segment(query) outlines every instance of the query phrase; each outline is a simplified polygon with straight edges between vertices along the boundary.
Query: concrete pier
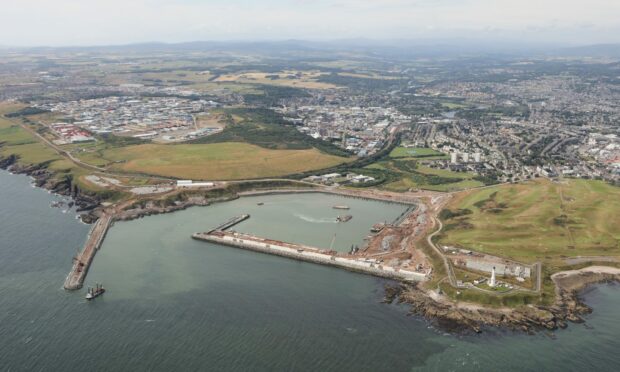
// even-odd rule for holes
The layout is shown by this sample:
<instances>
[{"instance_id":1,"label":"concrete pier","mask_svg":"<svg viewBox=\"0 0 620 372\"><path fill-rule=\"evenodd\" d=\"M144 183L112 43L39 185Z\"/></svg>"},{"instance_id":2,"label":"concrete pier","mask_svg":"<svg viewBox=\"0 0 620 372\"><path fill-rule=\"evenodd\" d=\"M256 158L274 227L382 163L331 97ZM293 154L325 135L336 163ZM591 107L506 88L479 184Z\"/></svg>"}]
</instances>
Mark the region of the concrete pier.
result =
<instances>
[{"instance_id":1,"label":"concrete pier","mask_svg":"<svg viewBox=\"0 0 620 372\"><path fill-rule=\"evenodd\" d=\"M423 281L428 280L428 273L417 272L417 271L384 265L375 259L364 257L354 258L338 256L335 252L320 249L299 244L288 243L239 233L222 231L213 231L206 233L198 233L191 235L194 239L270 254L320 264L337 267L376 276L410 282Z\"/></svg>"},{"instance_id":2,"label":"concrete pier","mask_svg":"<svg viewBox=\"0 0 620 372\"><path fill-rule=\"evenodd\" d=\"M64 289L69 290L76 290L82 288L84 280L90 265L97 251L100 247L113 220L112 216L106 213L104 213L100 219L96 222L91 231L82 251L75 257L72 269L65 281L64 285Z\"/></svg>"},{"instance_id":3,"label":"concrete pier","mask_svg":"<svg viewBox=\"0 0 620 372\"><path fill-rule=\"evenodd\" d=\"M209 231L207 232L210 233L216 231L224 231L250 218L250 214L243 214L243 215L235 217L224 223Z\"/></svg>"}]
</instances>

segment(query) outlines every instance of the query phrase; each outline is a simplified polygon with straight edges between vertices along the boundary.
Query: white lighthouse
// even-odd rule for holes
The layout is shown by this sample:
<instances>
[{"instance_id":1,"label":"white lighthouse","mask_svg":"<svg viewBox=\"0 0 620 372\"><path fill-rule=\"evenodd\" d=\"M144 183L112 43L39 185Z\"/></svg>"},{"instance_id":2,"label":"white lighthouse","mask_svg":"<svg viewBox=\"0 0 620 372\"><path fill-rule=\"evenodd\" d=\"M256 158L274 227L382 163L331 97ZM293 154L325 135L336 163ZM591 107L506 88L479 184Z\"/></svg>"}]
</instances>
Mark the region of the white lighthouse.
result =
<instances>
[{"instance_id":1,"label":"white lighthouse","mask_svg":"<svg viewBox=\"0 0 620 372\"><path fill-rule=\"evenodd\" d=\"M489 285L491 287L495 287L496 285L496 274L495 267L493 267L491 275L491 277Z\"/></svg>"}]
</instances>

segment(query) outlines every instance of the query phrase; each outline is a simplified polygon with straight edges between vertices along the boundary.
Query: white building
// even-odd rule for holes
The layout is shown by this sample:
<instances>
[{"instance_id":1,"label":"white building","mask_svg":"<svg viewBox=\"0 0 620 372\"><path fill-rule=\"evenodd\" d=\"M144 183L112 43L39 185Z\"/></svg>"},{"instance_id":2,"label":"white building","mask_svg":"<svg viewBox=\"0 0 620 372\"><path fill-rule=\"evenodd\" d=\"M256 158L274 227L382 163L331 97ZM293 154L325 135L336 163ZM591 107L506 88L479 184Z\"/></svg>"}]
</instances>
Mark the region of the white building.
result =
<instances>
[{"instance_id":1,"label":"white building","mask_svg":"<svg viewBox=\"0 0 620 372\"><path fill-rule=\"evenodd\" d=\"M191 180L178 180L177 183L177 187L181 187L179 188L186 187L213 187L215 183L211 182L194 182Z\"/></svg>"}]
</instances>

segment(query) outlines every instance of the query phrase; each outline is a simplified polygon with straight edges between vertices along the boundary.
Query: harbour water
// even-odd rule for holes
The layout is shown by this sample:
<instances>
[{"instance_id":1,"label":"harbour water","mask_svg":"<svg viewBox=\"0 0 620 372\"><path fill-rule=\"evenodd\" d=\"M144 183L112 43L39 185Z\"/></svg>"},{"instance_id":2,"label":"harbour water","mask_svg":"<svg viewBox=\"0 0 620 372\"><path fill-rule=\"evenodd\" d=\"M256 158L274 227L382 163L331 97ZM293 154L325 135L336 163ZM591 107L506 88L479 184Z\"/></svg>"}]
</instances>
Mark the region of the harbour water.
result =
<instances>
[{"instance_id":1,"label":"harbour water","mask_svg":"<svg viewBox=\"0 0 620 372\"><path fill-rule=\"evenodd\" d=\"M571 324L567 330L557 332L555 341L543 334L532 336L494 331L472 336L447 335L416 316L407 316L407 306L381 304L384 281L374 277L191 240L190 235L242 213L251 213L253 218L235 227L239 231L302 243L328 246L336 232L336 243L348 248L367 233L366 225L398 216L403 206L320 195L244 198L233 202L114 224L86 280L87 285L102 281L108 292L90 303L84 300L85 291L65 292L61 285L71 266L71 257L85 240L89 227L76 220L73 213L48 207L57 197L29 186L29 178L0 172L0 370L31 370L163 370L273 371L277 370L316 371L505 370L587 370L612 371L620 369L620 338L620 286L608 285L593 287L585 297L595 310L584 325ZM354 219L346 224L333 224L323 220L344 212L328 210L335 203L349 205ZM308 233L282 227L307 224ZM374 217L363 221L364 211L368 209Z\"/></svg>"}]
</instances>

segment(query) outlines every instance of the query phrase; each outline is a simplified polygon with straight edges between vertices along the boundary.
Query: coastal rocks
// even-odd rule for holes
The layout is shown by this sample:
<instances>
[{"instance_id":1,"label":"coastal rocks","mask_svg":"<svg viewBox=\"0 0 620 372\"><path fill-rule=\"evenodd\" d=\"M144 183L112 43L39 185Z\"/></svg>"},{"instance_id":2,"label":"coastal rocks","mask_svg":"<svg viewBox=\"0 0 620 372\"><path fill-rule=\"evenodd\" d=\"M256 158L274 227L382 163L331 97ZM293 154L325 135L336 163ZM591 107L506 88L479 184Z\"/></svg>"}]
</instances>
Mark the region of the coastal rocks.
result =
<instances>
[{"instance_id":1,"label":"coastal rocks","mask_svg":"<svg viewBox=\"0 0 620 372\"><path fill-rule=\"evenodd\" d=\"M213 199L200 196L195 196L182 200L177 200L173 201L165 200L155 200L138 202L115 215L116 220L121 220L126 221L153 215L169 213L186 209L193 206L207 206L212 203L233 200L238 196L218 198L213 198Z\"/></svg>"},{"instance_id":2,"label":"coastal rocks","mask_svg":"<svg viewBox=\"0 0 620 372\"><path fill-rule=\"evenodd\" d=\"M7 169L17 162L18 159L16 155L9 155L8 157L4 158L0 157L0 169Z\"/></svg>"},{"instance_id":3,"label":"coastal rocks","mask_svg":"<svg viewBox=\"0 0 620 372\"><path fill-rule=\"evenodd\" d=\"M62 176L62 174L55 174L47 169L49 163L46 162L32 165L20 165L18 162L19 158L15 155L10 155L0 159L0 169L4 169L14 173L28 175L33 179L33 184L37 187L45 189L59 195L67 196L72 198L71 207L77 206L77 212L89 212L79 215L82 221L89 224L95 222L98 218L96 209L100 206L101 201L99 197L82 192L73 182L72 178L68 175Z\"/></svg>"},{"instance_id":4,"label":"coastal rocks","mask_svg":"<svg viewBox=\"0 0 620 372\"><path fill-rule=\"evenodd\" d=\"M401 285L399 286L386 286L385 302L392 303L397 296L400 301L411 305L411 314L420 315L431 322L440 329L454 333L480 333L483 327L503 328L534 334L542 330L551 331L568 326L568 322L583 323L582 315L593 311L579 300L577 291L569 291L561 290L561 295L557 300L555 305L551 307L528 305L511 309L503 308L489 308L474 304L456 303L436 293L420 288L416 285Z\"/></svg>"},{"instance_id":5,"label":"coastal rocks","mask_svg":"<svg viewBox=\"0 0 620 372\"><path fill-rule=\"evenodd\" d=\"M391 304L392 303L398 298L400 298L401 293L406 289L403 285L396 285L386 284L384 288L384 293L385 291L383 303Z\"/></svg>"},{"instance_id":6,"label":"coastal rocks","mask_svg":"<svg viewBox=\"0 0 620 372\"><path fill-rule=\"evenodd\" d=\"M478 332L484 327L505 328L532 334L542 331L550 331L567 328L569 322L576 323L584 323L583 315L591 313L592 309L582 302L580 295L587 286L598 283L620 282L620 268L593 266L584 269L554 274L552 279L556 285L556 298L553 306L544 306L526 305L513 308L493 308L475 304L456 302L435 291L426 289L419 285L386 286L386 297L385 302L392 302L397 296L400 302L404 302L411 305L411 313L422 316L438 327L446 331L459 333Z\"/></svg>"},{"instance_id":7,"label":"coastal rocks","mask_svg":"<svg viewBox=\"0 0 620 372\"><path fill-rule=\"evenodd\" d=\"M475 320L480 316L462 310L455 306L437 301L414 285L401 286L400 301L412 305L410 313L422 316L430 321L439 328L450 332L461 333L471 331L479 333L481 324Z\"/></svg>"},{"instance_id":8,"label":"coastal rocks","mask_svg":"<svg viewBox=\"0 0 620 372\"><path fill-rule=\"evenodd\" d=\"M81 221L86 224L92 224L96 222L99 218L99 217L97 214L93 213L85 213L87 214L82 214L80 217Z\"/></svg>"},{"instance_id":9,"label":"coastal rocks","mask_svg":"<svg viewBox=\"0 0 620 372\"><path fill-rule=\"evenodd\" d=\"M140 218L147 216L169 213L182 210L192 206L184 203L176 205L177 204L163 207L154 205L154 204L149 202L146 206L128 209L121 212L116 216L117 220L127 221ZM192 205L209 205L205 200L205 203L197 204Z\"/></svg>"}]
</instances>

